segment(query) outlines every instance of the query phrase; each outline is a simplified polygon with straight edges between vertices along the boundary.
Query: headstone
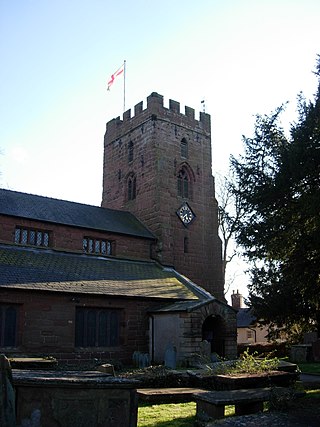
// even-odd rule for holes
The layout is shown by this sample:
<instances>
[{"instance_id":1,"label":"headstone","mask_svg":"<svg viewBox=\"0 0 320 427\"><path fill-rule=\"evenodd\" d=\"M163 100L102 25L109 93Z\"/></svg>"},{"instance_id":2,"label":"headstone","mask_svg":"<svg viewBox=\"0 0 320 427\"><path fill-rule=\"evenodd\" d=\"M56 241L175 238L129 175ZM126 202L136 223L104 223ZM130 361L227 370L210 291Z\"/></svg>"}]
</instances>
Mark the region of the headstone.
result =
<instances>
[{"instance_id":1,"label":"headstone","mask_svg":"<svg viewBox=\"0 0 320 427\"><path fill-rule=\"evenodd\" d=\"M208 361L210 361L211 353L211 343L210 343L206 340L202 340L200 344L200 350L202 358Z\"/></svg>"},{"instance_id":2,"label":"headstone","mask_svg":"<svg viewBox=\"0 0 320 427\"><path fill-rule=\"evenodd\" d=\"M211 354L210 358L212 363L215 363L220 362L221 359L219 358L218 354L214 352L214 353Z\"/></svg>"},{"instance_id":3,"label":"headstone","mask_svg":"<svg viewBox=\"0 0 320 427\"><path fill-rule=\"evenodd\" d=\"M149 354L147 353L140 353L139 358L139 368L144 368L150 366L150 361Z\"/></svg>"},{"instance_id":4,"label":"headstone","mask_svg":"<svg viewBox=\"0 0 320 427\"><path fill-rule=\"evenodd\" d=\"M170 369L175 369L176 367L177 352L176 348L173 344L169 344L166 349L165 354L165 362L164 360L165 367L172 368Z\"/></svg>"},{"instance_id":5,"label":"headstone","mask_svg":"<svg viewBox=\"0 0 320 427\"><path fill-rule=\"evenodd\" d=\"M133 359L133 364L135 367L139 367L141 369L150 366L150 357L148 353L142 353L138 351L135 351L133 354L132 361Z\"/></svg>"},{"instance_id":6,"label":"headstone","mask_svg":"<svg viewBox=\"0 0 320 427\"><path fill-rule=\"evenodd\" d=\"M290 361L295 363L302 362L306 362L308 359L308 355L311 349L311 345L299 344L297 345L292 345L290 351Z\"/></svg>"},{"instance_id":7,"label":"headstone","mask_svg":"<svg viewBox=\"0 0 320 427\"><path fill-rule=\"evenodd\" d=\"M320 339L319 339L312 343L312 355L313 359L315 362L319 362L320 360Z\"/></svg>"},{"instance_id":8,"label":"headstone","mask_svg":"<svg viewBox=\"0 0 320 427\"><path fill-rule=\"evenodd\" d=\"M311 344L316 341L317 341L318 337L317 336L317 332L308 332L304 334L303 339L303 344Z\"/></svg>"},{"instance_id":9,"label":"headstone","mask_svg":"<svg viewBox=\"0 0 320 427\"><path fill-rule=\"evenodd\" d=\"M16 427L41 427L41 411L38 409L34 409L31 414L31 417L28 419L26 418L22 420L20 425Z\"/></svg>"},{"instance_id":10,"label":"headstone","mask_svg":"<svg viewBox=\"0 0 320 427\"><path fill-rule=\"evenodd\" d=\"M15 394L13 384L12 373L10 364L8 360L2 353L0 356L0 425L7 427L16 427L15 404Z\"/></svg>"},{"instance_id":11,"label":"headstone","mask_svg":"<svg viewBox=\"0 0 320 427\"><path fill-rule=\"evenodd\" d=\"M135 367L139 367L139 362L140 354L142 354L138 351L134 351L132 358L134 368Z\"/></svg>"}]
</instances>

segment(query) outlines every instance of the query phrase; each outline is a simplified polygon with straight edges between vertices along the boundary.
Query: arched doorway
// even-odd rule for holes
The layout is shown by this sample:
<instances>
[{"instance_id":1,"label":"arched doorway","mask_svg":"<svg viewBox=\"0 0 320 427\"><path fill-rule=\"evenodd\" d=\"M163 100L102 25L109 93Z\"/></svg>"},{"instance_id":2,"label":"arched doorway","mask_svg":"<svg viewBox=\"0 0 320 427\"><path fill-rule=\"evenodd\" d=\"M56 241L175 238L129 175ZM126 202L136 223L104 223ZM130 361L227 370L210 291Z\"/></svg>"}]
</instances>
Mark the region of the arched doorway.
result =
<instances>
[{"instance_id":1,"label":"arched doorway","mask_svg":"<svg viewBox=\"0 0 320 427\"><path fill-rule=\"evenodd\" d=\"M224 321L222 317L218 315L210 315L204 320L202 327L202 340L208 341L211 345L211 353L216 353L223 358L225 355L225 325Z\"/></svg>"}]
</instances>

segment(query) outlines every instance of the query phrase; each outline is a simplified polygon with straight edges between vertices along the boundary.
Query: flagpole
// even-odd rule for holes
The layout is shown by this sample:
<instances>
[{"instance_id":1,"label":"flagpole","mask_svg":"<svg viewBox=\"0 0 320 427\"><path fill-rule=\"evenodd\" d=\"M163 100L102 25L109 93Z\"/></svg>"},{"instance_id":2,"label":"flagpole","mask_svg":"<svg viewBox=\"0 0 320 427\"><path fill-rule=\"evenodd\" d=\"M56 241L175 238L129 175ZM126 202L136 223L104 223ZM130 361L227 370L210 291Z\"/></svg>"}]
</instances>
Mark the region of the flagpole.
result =
<instances>
[{"instance_id":1,"label":"flagpole","mask_svg":"<svg viewBox=\"0 0 320 427\"><path fill-rule=\"evenodd\" d=\"M125 105L126 88L125 86L126 76L126 60L124 60L124 87L123 92L124 96L123 101L123 110L125 113L125 107L126 109Z\"/></svg>"}]
</instances>

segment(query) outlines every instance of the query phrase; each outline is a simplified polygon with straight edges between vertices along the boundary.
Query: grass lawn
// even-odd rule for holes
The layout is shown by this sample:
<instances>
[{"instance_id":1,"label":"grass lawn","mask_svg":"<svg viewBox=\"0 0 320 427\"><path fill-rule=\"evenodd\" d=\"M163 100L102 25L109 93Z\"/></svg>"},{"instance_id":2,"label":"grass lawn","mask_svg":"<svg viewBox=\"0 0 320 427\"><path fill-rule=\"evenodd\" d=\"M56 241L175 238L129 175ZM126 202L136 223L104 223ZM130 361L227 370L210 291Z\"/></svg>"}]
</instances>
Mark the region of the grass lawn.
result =
<instances>
[{"instance_id":1,"label":"grass lawn","mask_svg":"<svg viewBox=\"0 0 320 427\"><path fill-rule=\"evenodd\" d=\"M138 427L149 427L153 426L170 427L193 427L195 420L196 406L195 402L187 402L189 403L171 404L148 405L146 404L139 406L138 411Z\"/></svg>"},{"instance_id":2,"label":"grass lawn","mask_svg":"<svg viewBox=\"0 0 320 427\"><path fill-rule=\"evenodd\" d=\"M138 411L138 422L137 427L193 427L195 423L196 405L193 401L188 403L172 404L161 404L157 405L143 404L140 405ZM318 411L320 400L320 389L315 390L306 390L307 393L305 397L297 400L296 409L298 411L302 411L307 410L307 414L311 411L313 407ZM234 406L226 406L226 416L234 414Z\"/></svg>"},{"instance_id":3,"label":"grass lawn","mask_svg":"<svg viewBox=\"0 0 320 427\"><path fill-rule=\"evenodd\" d=\"M196 406L195 402L187 402L189 403L171 404L166 404L152 405L144 404L138 407L138 422L137 427L150 427L154 426L161 427L193 427L195 422ZM226 415L234 414L234 407L230 407L226 406Z\"/></svg>"},{"instance_id":4,"label":"grass lawn","mask_svg":"<svg viewBox=\"0 0 320 427\"><path fill-rule=\"evenodd\" d=\"M299 369L300 367L301 372L305 373L316 374L320 374L320 362L314 362L312 363L298 363Z\"/></svg>"},{"instance_id":5,"label":"grass lawn","mask_svg":"<svg viewBox=\"0 0 320 427\"><path fill-rule=\"evenodd\" d=\"M313 399L319 399L319 405L320 403L320 389L315 389L313 390L307 390L306 393L306 398Z\"/></svg>"}]
</instances>

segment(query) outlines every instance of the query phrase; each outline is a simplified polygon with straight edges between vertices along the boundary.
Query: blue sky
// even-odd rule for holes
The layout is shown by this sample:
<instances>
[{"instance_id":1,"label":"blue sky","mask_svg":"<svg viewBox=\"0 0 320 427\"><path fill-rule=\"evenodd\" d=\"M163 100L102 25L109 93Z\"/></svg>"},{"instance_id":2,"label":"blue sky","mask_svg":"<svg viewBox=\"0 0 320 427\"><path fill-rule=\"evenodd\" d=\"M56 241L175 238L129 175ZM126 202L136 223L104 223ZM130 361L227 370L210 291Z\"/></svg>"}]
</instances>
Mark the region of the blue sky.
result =
<instances>
[{"instance_id":1,"label":"blue sky","mask_svg":"<svg viewBox=\"0 0 320 427\"><path fill-rule=\"evenodd\" d=\"M320 52L320 0L164 0L160 2L143 0L117 2L106 0L0 0L0 151L0 187L96 205L101 203L103 138L106 122L123 113L123 86L120 78L108 93L106 89L110 76L126 59L126 109L132 108L154 91L163 94L166 106L169 98L180 102L182 112L185 105L195 108L197 114L202 109L201 100L205 99L206 110L212 117L213 173L223 172L227 169L229 156L241 152L243 134L251 136L255 113L269 113L284 102L290 101L283 123L295 119L296 95L302 90L308 99L314 95L317 81L312 72L315 68L316 57Z\"/></svg>"}]
</instances>

